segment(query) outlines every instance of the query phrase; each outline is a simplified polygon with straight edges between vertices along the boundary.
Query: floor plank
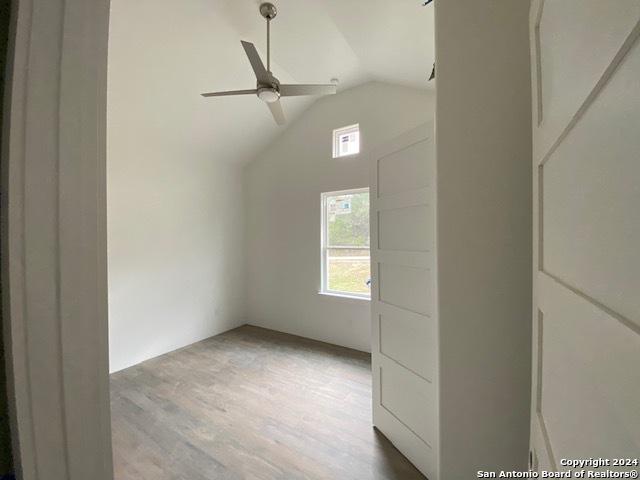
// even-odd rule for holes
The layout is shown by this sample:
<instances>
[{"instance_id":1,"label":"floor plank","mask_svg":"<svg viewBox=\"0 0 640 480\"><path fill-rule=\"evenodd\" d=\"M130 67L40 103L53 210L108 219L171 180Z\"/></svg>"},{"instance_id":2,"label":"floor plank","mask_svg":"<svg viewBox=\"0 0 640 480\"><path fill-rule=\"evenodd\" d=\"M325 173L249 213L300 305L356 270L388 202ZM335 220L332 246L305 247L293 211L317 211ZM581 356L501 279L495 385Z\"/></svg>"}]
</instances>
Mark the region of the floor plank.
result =
<instances>
[{"instance_id":1,"label":"floor plank","mask_svg":"<svg viewBox=\"0 0 640 480\"><path fill-rule=\"evenodd\" d=\"M364 480L408 480L424 478L386 439L371 427L371 367L369 354L251 326L244 326L111 375L111 392L115 480L295 480L299 479Z\"/></svg>"}]
</instances>

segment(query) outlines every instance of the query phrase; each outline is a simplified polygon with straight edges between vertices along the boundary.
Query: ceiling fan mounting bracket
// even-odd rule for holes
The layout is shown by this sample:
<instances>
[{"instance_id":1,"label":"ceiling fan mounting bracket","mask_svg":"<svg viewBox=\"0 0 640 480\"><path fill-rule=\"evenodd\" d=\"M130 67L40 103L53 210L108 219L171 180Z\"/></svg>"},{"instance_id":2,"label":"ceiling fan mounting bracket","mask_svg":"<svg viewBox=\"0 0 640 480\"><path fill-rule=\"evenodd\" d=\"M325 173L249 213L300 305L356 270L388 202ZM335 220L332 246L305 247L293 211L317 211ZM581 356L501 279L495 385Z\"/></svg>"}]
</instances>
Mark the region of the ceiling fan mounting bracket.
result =
<instances>
[{"instance_id":1,"label":"ceiling fan mounting bracket","mask_svg":"<svg viewBox=\"0 0 640 480\"><path fill-rule=\"evenodd\" d=\"M274 19L275 18L277 14L277 10L274 4L267 2L260 4L260 13L265 19L270 20Z\"/></svg>"}]
</instances>

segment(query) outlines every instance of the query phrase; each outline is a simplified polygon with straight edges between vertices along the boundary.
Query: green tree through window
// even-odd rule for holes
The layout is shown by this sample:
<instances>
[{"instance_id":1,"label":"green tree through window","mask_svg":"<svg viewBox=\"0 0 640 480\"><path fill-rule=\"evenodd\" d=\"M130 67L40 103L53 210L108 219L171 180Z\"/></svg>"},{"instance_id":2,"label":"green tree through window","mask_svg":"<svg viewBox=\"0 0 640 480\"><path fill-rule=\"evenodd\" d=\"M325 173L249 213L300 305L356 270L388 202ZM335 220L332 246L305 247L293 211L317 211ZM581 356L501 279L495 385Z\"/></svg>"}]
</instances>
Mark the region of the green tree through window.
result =
<instances>
[{"instance_id":1,"label":"green tree through window","mask_svg":"<svg viewBox=\"0 0 640 480\"><path fill-rule=\"evenodd\" d=\"M339 196L333 196L328 198L329 206L329 212L332 212L332 206L341 201L350 202L350 206L349 213L330 213L328 224L328 243L330 247L337 246L369 246L369 193L354 194Z\"/></svg>"}]
</instances>

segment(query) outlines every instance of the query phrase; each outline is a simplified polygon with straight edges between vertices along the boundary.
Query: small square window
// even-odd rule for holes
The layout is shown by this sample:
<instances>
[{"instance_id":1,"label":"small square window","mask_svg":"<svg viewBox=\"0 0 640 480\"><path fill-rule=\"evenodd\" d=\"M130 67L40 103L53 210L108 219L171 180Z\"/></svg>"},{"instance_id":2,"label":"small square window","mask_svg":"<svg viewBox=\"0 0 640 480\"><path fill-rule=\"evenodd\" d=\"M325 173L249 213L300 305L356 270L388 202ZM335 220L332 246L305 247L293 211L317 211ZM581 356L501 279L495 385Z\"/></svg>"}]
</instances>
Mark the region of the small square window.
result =
<instances>
[{"instance_id":1,"label":"small square window","mask_svg":"<svg viewBox=\"0 0 640 480\"><path fill-rule=\"evenodd\" d=\"M337 158L350 155L358 154L360 150L360 145L359 124L344 127L333 131L333 158Z\"/></svg>"}]
</instances>

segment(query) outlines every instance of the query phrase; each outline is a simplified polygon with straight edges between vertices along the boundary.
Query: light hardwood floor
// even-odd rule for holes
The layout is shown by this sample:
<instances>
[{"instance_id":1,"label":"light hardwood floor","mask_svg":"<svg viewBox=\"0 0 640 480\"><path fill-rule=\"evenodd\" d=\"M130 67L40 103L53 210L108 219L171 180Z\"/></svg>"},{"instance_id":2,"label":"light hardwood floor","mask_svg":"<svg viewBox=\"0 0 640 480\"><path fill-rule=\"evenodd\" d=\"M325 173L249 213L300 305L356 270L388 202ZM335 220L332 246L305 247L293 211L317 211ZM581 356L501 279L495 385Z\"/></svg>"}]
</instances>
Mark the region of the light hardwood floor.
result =
<instances>
[{"instance_id":1,"label":"light hardwood floor","mask_svg":"<svg viewBox=\"0 0 640 480\"><path fill-rule=\"evenodd\" d=\"M372 479L407 480L424 478L385 438L371 427L371 366L368 354L255 327L245 326L111 375L114 461L116 480L219 480L236 479L283 480L296 479L367 480Z\"/></svg>"}]
</instances>

